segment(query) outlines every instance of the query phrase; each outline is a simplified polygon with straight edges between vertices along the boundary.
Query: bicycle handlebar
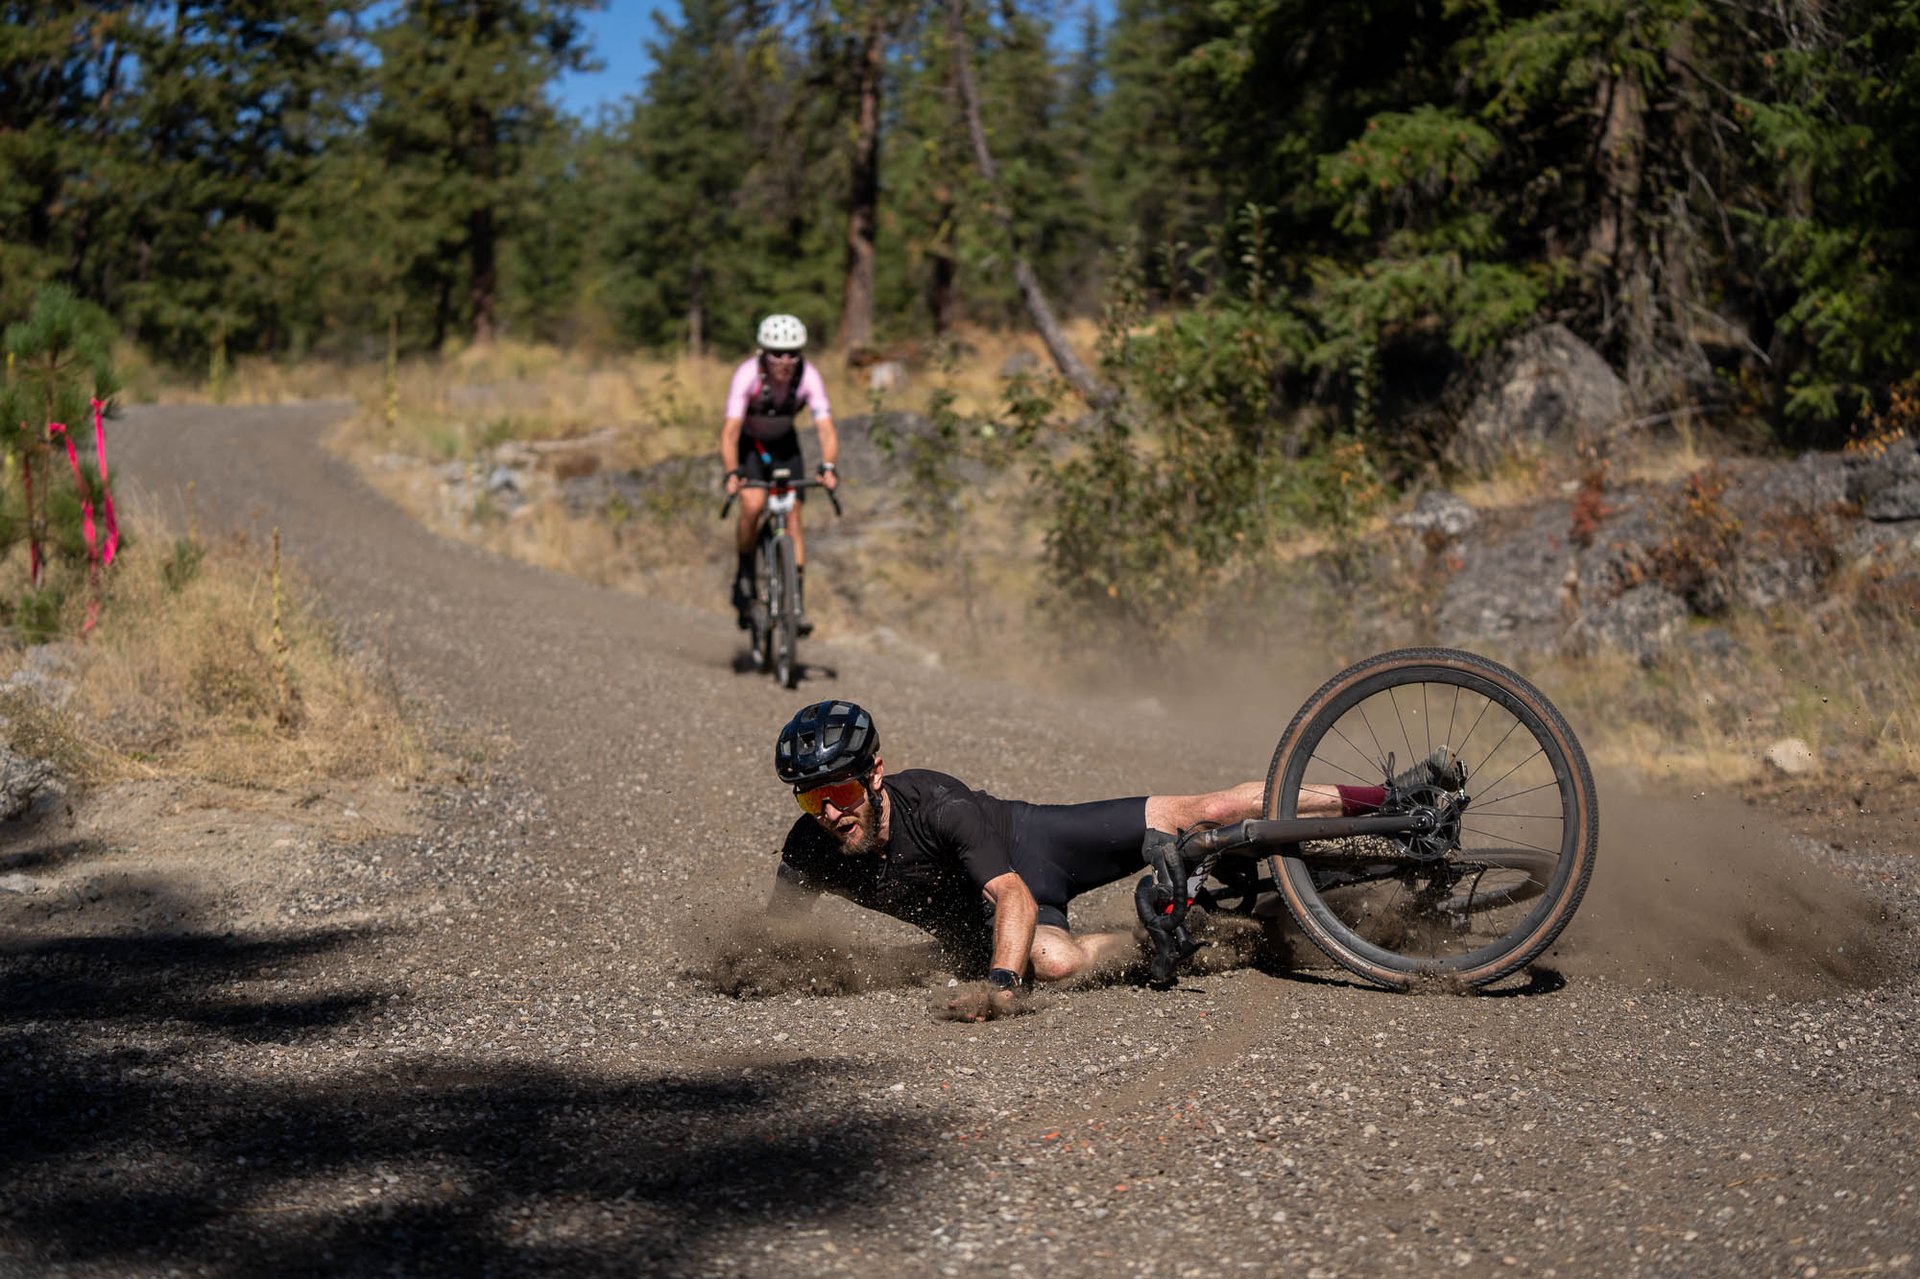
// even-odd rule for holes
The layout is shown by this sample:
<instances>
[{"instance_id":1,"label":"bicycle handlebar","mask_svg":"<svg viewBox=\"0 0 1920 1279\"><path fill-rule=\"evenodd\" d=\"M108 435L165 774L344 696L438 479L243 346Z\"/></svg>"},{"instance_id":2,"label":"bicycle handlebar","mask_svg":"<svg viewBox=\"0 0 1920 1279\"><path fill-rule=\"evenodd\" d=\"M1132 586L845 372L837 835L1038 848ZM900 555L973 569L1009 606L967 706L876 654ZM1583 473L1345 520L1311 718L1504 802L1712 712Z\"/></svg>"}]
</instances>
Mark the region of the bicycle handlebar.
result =
<instances>
[{"instance_id":1,"label":"bicycle handlebar","mask_svg":"<svg viewBox=\"0 0 1920 1279\"><path fill-rule=\"evenodd\" d=\"M815 488L824 488L837 517L843 515L843 509L834 488L828 487L822 480L805 478L778 480L749 479L742 477L741 489L784 490ZM722 518L726 516L737 496L737 492L727 496L717 516Z\"/></svg>"}]
</instances>

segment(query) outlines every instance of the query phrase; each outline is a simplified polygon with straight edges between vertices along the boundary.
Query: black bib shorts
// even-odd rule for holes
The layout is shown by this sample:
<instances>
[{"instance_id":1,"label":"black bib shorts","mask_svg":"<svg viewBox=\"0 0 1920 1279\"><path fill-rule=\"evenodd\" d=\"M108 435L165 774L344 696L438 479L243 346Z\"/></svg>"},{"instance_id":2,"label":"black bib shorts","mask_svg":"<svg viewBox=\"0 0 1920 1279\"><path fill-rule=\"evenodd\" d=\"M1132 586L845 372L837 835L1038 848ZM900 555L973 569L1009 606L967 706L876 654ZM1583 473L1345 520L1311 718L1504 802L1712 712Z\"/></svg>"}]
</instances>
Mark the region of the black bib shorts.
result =
<instances>
[{"instance_id":1,"label":"black bib shorts","mask_svg":"<svg viewBox=\"0 0 1920 1279\"><path fill-rule=\"evenodd\" d=\"M1145 795L1068 805L1039 805L1010 800L1010 856L1013 867L1027 884L1038 905L1038 923L1068 930L1066 907L1071 898L1138 872L1144 867Z\"/></svg>"}]
</instances>

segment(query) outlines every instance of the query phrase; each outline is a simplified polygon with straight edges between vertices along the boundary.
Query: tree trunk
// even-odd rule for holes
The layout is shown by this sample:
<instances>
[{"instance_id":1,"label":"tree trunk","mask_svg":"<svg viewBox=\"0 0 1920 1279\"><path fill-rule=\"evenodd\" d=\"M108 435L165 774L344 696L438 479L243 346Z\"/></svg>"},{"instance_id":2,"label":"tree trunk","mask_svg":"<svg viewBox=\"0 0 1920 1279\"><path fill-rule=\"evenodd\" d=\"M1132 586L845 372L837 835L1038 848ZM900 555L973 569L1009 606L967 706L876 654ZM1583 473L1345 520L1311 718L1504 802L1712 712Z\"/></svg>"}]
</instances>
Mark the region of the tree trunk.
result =
<instances>
[{"instance_id":1,"label":"tree trunk","mask_svg":"<svg viewBox=\"0 0 1920 1279\"><path fill-rule=\"evenodd\" d=\"M1601 126L1595 159L1596 215L1590 234L1587 258L1604 310L1604 327L1614 340L1616 355L1623 360L1629 388L1638 397L1649 391L1654 357L1655 308L1651 294L1653 286L1642 226L1638 217L1644 177L1646 132L1646 92L1637 75L1627 71L1602 78L1596 89Z\"/></svg>"},{"instance_id":2,"label":"tree trunk","mask_svg":"<svg viewBox=\"0 0 1920 1279\"><path fill-rule=\"evenodd\" d=\"M941 337L954 327L959 317L959 301L957 285L958 261L953 236L955 209L951 188L943 185L936 190L937 222L934 234L925 251L929 262L929 274L926 287L926 301L934 334Z\"/></svg>"},{"instance_id":3,"label":"tree trunk","mask_svg":"<svg viewBox=\"0 0 1920 1279\"><path fill-rule=\"evenodd\" d=\"M689 283L689 294L686 318L687 352L690 357L697 359L705 354L704 329L704 284L703 263L697 253L691 264Z\"/></svg>"},{"instance_id":4,"label":"tree trunk","mask_svg":"<svg viewBox=\"0 0 1920 1279\"><path fill-rule=\"evenodd\" d=\"M469 246L471 273L472 339L475 345L487 345L495 339L497 330L497 237L493 209L488 205L473 211L469 218Z\"/></svg>"},{"instance_id":5,"label":"tree trunk","mask_svg":"<svg viewBox=\"0 0 1920 1279\"><path fill-rule=\"evenodd\" d=\"M947 0L950 33L953 45L954 70L977 166L988 188L994 214L1010 246L1014 278L1030 318L1063 377L1091 404L1102 405L1113 399L1113 391L1097 379L1072 350L1023 251L1010 207L999 189L997 170L987 143L972 76L965 25L965 0Z\"/></svg>"},{"instance_id":6,"label":"tree trunk","mask_svg":"<svg viewBox=\"0 0 1920 1279\"><path fill-rule=\"evenodd\" d=\"M876 224L878 193L881 90L886 40L883 0L873 0L859 56L856 130L848 206L846 275L839 338L841 347L849 352L872 341Z\"/></svg>"}]
</instances>

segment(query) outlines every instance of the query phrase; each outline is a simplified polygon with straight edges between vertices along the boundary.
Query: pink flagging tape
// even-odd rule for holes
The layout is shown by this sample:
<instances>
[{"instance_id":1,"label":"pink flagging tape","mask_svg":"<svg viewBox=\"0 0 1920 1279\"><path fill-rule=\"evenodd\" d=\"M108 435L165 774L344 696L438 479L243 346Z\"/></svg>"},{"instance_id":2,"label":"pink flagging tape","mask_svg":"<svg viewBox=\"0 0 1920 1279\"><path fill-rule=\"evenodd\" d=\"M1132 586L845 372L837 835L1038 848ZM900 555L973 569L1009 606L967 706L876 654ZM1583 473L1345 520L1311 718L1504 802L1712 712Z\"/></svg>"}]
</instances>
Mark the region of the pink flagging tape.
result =
<instances>
[{"instance_id":1,"label":"pink flagging tape","mask_svg":"<svg viewBox=\"0 0 1920 1279\"><path fill-rule=\"evenodd\" d=\"M117 552L119 532L115 510L110 489L108 467L105 450L103 414L105 404L96 398L91 400L96 432L96 458L102 489L102 501L106 532L106 539L101 562L110 566Z\"/></svg>"},{"instance_id":2,"label":"pink flagging tape","mask_svg":"<svg viewBox=\"0 0 1920 1279\"><path fill-rule=\"evenodd\" d=\"M28 533L30 560L30 583L37 589L40 579L41 558L39 541L34 529L32 514L34 510L33 469L29 459L22 458L22 473L26 510L28 514ZM24 434L28 429L27 423L23 421L19 427Z\"/></svg>"},{"instance_id":3,"label":"pink flagging tape","mask_svg":"<svg viewBox=\"0 0 1920 1279\"><path fill-rule=\"evenodd\" d=\"M89 602L80 633L89 635L97 621L100 601L98 577L102 562L96 531L92 497L78 460L77 450L67 425L50 421L46 426L50 437L57 436L64 445L81 499L83 536L87 551L89 588ZM105 559L110 562L118 541L117 523L112 514L110 497L106 497L106 473L104 453L104 433L100 418L101 403L95 400L97 458L102 480L103 503L110 530Z\"/></svg>"},{"instance_id":4,"label":"pink flagging tape","mask_svg":"<svg viewBox=\"0 0 1920 1279\"><path fill-rule=\"evenodd\" d=\"M97 560L95 520L91 495L78 461L76 449L67 427L63 423L49 422L46 427L50 436L56 436L62 440L69 458L76 485L81 497L83 520L83 535L90 565Z\"/></svg>"}]
</instances>

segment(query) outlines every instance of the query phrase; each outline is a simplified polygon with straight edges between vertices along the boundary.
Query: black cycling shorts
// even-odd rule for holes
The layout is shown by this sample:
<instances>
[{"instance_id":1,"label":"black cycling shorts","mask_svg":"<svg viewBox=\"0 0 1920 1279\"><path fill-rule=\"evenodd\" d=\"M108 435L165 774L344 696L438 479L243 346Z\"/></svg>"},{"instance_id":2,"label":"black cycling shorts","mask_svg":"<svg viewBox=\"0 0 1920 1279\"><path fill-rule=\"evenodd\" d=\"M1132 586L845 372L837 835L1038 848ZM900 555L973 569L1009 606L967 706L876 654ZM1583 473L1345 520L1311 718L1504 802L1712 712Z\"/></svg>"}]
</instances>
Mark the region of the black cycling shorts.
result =
<instances>
[{"instance_id":1,"label":"black cycling shorts","mask_svg":"<svg viewBox=\"0 0 1920 1279\"><path fill-rule=\"evenodd\" d=\"M1066 805L1042 805L1009 801L1011 861L1039 905L1038 923L1068 929L1066 904L1077 895L1108 884L1144 868L1145 796Z\"/></svg>"},{"instance_id":2,"label":"black cycling shorts","mask_svg":"<svg viewBox=\"0 0 1920 1279\"><path fill-rule=\"evenodd\" d=\"M762 441L743 435L739 442L742 474L745 478L765 481L771 480L773 470L784 467L789 470L791 478L803 478L805 465L798 432L789 432L772 440ZM797 496L804 498L805 493L803 489Z\"/></svg>"}]
</instances>

